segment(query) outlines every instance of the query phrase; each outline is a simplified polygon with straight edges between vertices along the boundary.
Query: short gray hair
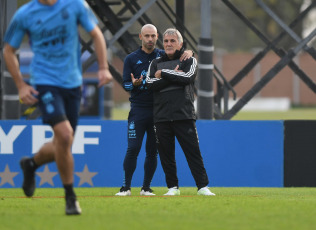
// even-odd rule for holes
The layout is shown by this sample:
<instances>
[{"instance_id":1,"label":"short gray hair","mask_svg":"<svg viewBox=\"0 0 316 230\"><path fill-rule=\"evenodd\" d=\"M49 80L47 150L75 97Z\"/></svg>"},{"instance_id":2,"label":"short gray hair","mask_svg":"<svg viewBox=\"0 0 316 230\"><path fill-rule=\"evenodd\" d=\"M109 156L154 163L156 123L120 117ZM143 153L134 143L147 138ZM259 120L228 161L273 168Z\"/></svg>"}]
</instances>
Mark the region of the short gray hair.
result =
<instances>
[{"instance_id":1,"label":"short gray hair","mask_svg":"<svg viewBox=\"0 0 316 230\"><path fill-rule=\"evenodd\" d=\"M166 35L176 35L178 39L179 43L179 44L183 43L183 38L181 34L177 29L173 28L169 28L163 33L163 37Z\"/></svg>"}]
</instances>

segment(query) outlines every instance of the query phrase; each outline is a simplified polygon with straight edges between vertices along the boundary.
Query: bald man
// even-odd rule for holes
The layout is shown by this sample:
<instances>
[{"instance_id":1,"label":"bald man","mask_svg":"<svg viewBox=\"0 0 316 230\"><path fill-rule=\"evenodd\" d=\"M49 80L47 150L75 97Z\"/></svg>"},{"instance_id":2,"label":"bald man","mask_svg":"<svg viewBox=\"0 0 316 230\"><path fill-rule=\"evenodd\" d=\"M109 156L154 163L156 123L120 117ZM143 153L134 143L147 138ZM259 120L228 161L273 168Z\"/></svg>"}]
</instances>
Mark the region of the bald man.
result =
<instances>
[{"instance_id":1,"label":"bald man","mask_svg":"<svg viewBox=\"0 0 316 230\"><path fill-rule=\"evenodd\" d=\"M147 24L142 27L139 37L143 45L127 56L124 61L123 80L123 87L126 91L131 93L130 99L131 107L128 118L128 128L127 130L128 146L125 158L123 164L124 174L123 185L118 193L115 194L118 196L131 196L131 187L132 177L137 165L137 160L145 133L147 134L146 147L146 156L144 166L144 178L142 187L139 195L150 196L155 195L150 187L157 165L157 151L156 142L153 119L153 93L147 90L145 80L148 68L151 61L161 56L165 53L164 50L155 48L158 37L157 28L151 24ZM193 53L192 51L185 51L183 56L181 58L186 59L191 57Z\"/></svg>"}]
</instances>

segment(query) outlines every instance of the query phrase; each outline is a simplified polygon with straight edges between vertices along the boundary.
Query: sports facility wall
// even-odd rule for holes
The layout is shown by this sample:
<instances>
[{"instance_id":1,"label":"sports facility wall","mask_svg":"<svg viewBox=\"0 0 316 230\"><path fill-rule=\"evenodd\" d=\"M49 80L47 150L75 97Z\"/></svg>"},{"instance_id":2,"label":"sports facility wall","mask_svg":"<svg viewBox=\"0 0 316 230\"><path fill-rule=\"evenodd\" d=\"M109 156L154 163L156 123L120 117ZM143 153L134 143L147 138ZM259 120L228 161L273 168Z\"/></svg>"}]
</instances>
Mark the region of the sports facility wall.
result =
<instances>
[{"instance_id":1,"label":"sports facility wall","mask_svg":"<svg viewBox=\"0 0 316 230\"><path fill-rule=\"evenodd\" d=\"M211 187L243 186L250 187L283 187L284 176L283 155L283 144L284 140L283 127L283 121L197 121L197 126L201 150L209 177ZM127 146L127 121L119 121L81 120L76 132L73 150L75 165L74 186L79 187L121 187L123 179L123 162ZM38 150L41 145L52 138L51 127L41 124L40 120L27 121L19 120L17 121L0 121L0 188L20 187L22 183L22 173L19 166L19 159L24 156L30 156ZM58 187L62 186L55 163L40 167L37 171L37 187ZM176 153L179 181L179 186L195 186L195 184L180 146L176 145ZM132 187L141 187L143 178L143 166L145 154L143 146L138 159L138 166L135 172L132 183ZM159 160L158 167L151 186L166 186L164 175Z\"/></svg>"}]
</instances>

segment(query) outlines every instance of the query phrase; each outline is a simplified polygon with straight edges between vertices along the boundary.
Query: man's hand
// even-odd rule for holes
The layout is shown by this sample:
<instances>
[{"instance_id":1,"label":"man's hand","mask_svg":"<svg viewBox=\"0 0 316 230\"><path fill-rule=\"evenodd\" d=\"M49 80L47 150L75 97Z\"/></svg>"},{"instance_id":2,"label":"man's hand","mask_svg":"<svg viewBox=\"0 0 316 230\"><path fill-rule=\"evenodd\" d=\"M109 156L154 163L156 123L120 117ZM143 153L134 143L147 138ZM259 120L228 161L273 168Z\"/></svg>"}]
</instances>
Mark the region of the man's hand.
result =
<instances>
[{"instance_id":1,"label":"man's hand","mask_svg":"<svg viewBox=\"0 0 316 230\"><path fill-rule=\"evenodd\" d=\"M156 78L160 79L161 77L161 70L158 70L157 72L156 70L155 77Z\"/></svg>"},{"instance_id":2,"label":"man's hand","mask_svg":"<svg viewBox=\"0 0 316 230\"><path fill-rule=\"evenodd\" d=\"M181 70L179 70L179 65L177 65L174 70L174 71L179 72L184 72Z\"/></svg>"},{"instance_id":3,"label":"man's hand","mask_svg":"<svg viewBox=\"0 0 316 230\"><path fill-rule=\"evenodd\" d=\"M155 78L161 79L159 78L163 77L161 75L162 71L161 70L157 70L155 74ZM179 65L177 65L174 70L178 72L184 72L181 70L177 70L179 69Z\"/></svg>"},{"instance_id":4,"label":"man's hand","mask_svg":"<svg viewBox=\"0 0 316 230\"><path fill-rule=\"evenodd\" d=\"M38 100L38 99L34 96L39 94L40 93L33 88L33 87L25 83L19 88L19 94L20 102L27 105L32 105L39 101Z\"/></svg>"},{"instance_id":5,"label":"man's hand","mask_svg":"<svg viewBox=\"0 0 316 230\"><path fill-rule=\"evenodd\" d=\"M131 77L133 85L134 86L136 87L142 84L143 78L142 74L141 77L137 79L136 80L134 76L131 72Z\"/></svg>"},{"instance_id":6,"label":"man's hand","mask_svg":"<svg viewBox=\"0 0 316 230\"><path fill-rule=\"evenodd\" d=\"M100 87L106 84L107 84L112 81L113 78L111 73L110 73L109 69L102 69L98 71L98 76L99 82L98 87Z\"/></svg>"},{"instance_id":7,"label":"man's hand","mask_svg":"<svg viewBox=\"0 0 316 230\"><path fill-rule=\"evenodd\" d=\"M192 57L193 55L193 51L191 50L187 50L185 51L184 52L181 56L180 59L180 61L183 61L188 59Z\"/></svg>"}]
</instances>

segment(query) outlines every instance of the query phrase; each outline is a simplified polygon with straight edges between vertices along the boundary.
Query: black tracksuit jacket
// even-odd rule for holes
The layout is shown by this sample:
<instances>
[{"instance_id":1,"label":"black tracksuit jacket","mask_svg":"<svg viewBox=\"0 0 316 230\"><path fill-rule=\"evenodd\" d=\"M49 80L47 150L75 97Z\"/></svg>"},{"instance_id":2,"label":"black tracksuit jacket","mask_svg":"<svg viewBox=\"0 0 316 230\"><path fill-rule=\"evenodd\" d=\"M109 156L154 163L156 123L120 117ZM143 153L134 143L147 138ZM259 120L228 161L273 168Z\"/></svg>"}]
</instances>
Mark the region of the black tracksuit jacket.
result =
<instances>
[{"instance_id":1,"label":"black tracksuit jacket","mask_svg":"<svg viewBox=\"0 0 316 230\"><path fill-rule=\"evenodd\" d=\"M177 51L175 55L175 59L170 60L166 54L159 58L153 60L149 67L146 79L146 82L149 89L153 90L154 94L154 123L167 121L186 120L191 119L196 120L196 117L194 105L194 82L196 77L197 67L197 60L193 57L181 62L179 59L182 53L183 52ZM155 72L158 70L162 70L160 79L155 78ZM184 72L179 72L174 70L177 65L180 65L178 70L182 70Z\"/></svg>"}]
</instances>

